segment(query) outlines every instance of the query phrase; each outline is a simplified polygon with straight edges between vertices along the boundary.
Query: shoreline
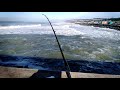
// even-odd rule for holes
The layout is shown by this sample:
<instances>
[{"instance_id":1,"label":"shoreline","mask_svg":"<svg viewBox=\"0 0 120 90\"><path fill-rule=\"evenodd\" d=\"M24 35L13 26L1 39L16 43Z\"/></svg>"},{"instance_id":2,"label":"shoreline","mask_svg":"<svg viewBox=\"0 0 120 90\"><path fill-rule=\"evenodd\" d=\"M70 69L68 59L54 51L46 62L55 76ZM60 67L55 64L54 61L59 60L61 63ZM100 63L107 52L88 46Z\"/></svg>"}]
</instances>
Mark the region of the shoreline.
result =
<instances>
[{"instance_id":1,"label":"shoreline","mask_svg":"<svg viewBox=\"0 0 120 90\"><path fill-rule=\"evenodd\" d=\"M96 24L86 24L74 23L77 24L87 26L91 26L103 28L116 29L114 30L120 31L120 26L114 25L108 25Z\"/></svg>"}]
</instances>

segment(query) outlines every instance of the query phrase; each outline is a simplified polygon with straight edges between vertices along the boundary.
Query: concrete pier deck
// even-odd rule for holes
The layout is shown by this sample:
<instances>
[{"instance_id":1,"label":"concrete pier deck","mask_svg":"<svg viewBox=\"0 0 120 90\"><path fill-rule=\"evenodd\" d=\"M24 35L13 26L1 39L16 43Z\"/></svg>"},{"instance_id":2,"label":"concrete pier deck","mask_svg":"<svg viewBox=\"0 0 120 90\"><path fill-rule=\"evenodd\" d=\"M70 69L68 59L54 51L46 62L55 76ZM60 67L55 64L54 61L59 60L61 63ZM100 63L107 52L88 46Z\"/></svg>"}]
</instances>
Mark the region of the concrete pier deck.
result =
<instances>
[{"instance_id":1,"label":"concrete pier deck","mask_svg":"<svg viewBox=\"0 0 120 90\"><path fill-rule=\"evenodd\" d=\"M60 78L67 78L65 71L59 72L49 71L45 71L34 69L23 68L9 67L0 66L0 78L46 78L44 77L49 78L57 78L55 77ZM89 73L75 72L70 72L73 79L74 78L120 78L120 75L115 75L103 74Z\"/></svg>"}]
</instances>

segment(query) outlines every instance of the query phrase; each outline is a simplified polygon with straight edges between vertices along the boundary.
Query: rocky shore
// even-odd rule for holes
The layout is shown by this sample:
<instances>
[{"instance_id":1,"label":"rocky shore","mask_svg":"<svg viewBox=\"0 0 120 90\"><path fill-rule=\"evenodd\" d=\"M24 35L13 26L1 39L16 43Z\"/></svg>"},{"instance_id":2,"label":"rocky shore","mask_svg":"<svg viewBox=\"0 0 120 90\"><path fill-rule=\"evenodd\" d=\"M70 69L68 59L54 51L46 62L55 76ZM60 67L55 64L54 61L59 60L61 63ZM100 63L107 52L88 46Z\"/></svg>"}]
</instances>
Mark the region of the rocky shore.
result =
<instances>
[{"instance_id":1,"label":"rocky shore","mask_svg":"<svg viewBox=\"0 0 120 90\"><path fill-rule=\"evenodd\" d=\"M118 30L120 31L120 18L94 18L92 19L80 19L68 20L68 22L71 22L77 24L91 26L104 28L108 28Z\"/></svg>"},{"instance_id":2,"label":"rocky shore","mask_svg":"<svg viewBox=\"0 0 120 90\"><path fill-rule=\"evenodd\" d=\"M74 23L76 24L89 26L99 27L103 28L107 28L114 29L120 31L120 26L116 25L108 25L96 24L86 24Z\"/></svg>"}]
</instances>

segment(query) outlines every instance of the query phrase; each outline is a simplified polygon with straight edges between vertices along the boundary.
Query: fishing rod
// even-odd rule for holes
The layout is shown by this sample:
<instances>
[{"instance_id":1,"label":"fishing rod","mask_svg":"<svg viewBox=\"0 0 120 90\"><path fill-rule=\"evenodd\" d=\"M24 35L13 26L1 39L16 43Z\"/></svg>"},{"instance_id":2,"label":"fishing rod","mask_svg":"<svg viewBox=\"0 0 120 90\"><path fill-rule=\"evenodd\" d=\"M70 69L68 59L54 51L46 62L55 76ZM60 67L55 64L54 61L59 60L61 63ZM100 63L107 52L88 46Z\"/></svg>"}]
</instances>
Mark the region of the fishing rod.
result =
<instances>
[{"instance_id":1,"label":"fishing rod","mask_svg":"<svg viewBox=\"0 0 120 90\"><path fill-rule=\"evenodd\" d=\"M69 65L68 64L68 63L65 58L61 47L56 34L54 29L50 21L46 15L45 14L41 14L46 17L53 31L56 38L56 40L58 44L61 54L63 58L64 63L67 70L66 69L66 74L68 78L71 78L70 69Z\"/></svg>"}]
</instances>

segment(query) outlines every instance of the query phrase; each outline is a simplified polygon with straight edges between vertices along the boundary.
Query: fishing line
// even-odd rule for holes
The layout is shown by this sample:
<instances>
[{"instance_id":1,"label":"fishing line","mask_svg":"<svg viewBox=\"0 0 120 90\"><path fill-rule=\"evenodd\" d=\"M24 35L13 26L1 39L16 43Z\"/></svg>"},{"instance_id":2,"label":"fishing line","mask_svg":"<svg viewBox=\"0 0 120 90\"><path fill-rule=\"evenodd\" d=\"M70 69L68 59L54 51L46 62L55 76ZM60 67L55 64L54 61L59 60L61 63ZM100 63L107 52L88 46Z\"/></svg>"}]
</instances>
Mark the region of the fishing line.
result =
<instances>
[{"instance_id":1,"label":"fishing line","mask_svg":"<svg viewBox=\"0 0 120 90\"><path fill-rule=\"evenodd\" d=\"M71 78L70 69L69 65L65 58L60 44L58 40L57 36L53 27L50 21L46 15L42 14L42 15L46 17L53 31L56 38L56 40L58 44L61 54L63 58L64 63L66 68L66 74L68 78Z\"/></svg>"}]
</instances>

